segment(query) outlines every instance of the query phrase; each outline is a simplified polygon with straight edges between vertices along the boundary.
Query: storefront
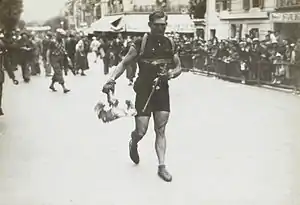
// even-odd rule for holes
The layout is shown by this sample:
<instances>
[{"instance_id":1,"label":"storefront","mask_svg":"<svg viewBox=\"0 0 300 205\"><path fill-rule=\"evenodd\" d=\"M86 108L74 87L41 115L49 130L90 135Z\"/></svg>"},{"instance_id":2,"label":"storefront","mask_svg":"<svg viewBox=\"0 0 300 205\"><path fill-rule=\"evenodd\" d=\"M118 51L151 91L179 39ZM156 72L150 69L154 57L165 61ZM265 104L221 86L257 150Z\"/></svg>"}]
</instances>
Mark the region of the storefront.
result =
<instances>
[{"instance_id":1,"label":"storefront","mask_svg":"<svg viewBox=\"0 0 300 205\"><path fill-rule=\"evenodd\" d=\"M293 41L298 40L296 39L300 38L300 12L280 12L276 13L272 13L271 18L272 21L274 25L274 29L275 31L279 31L281 36L285 39L289 39Z\"/></svg>"},{"instance_id":2,"label":"storefront","mask_svg":"<svg viewBox=\"0 0 300 205\"><path fill-rule=\"evenodd\" d=\"M205 25L206 27L205 19L193 19L193 20L195 27L195 33L197 38L200 38L205 39Z\"/></svg>"},{"instance_id":3,"label":"storefront","mask_svg":"<svg viewBox=\"0 0 300 205\"><path fill-rule=\"evenodd\" d=\"M130 32L143 33L149 31L148 23L149 19L148 14L132 14L128 13L128 14L115 15L109 16L105 16L91 25L91 27L94 31L107 32ZM195 33L195 27L194 23L187 14L168 14L168 24L165 32L191 33Z\"/></svg>"},{"instance_id":4,"label":"storefront","mask_svg":"<svg viewBox=\"0 0 300 205\"><path fill-rule=\"evenodd\" d=\"M231 20L229 21L230 29L230 37L233 38L244 38L246 34L247 34L253 37L258 38L261 40L263 40L268 33L269 30L272 30L272 26L269 20L261 19L253 20L252 18L251 20L245 19L240 20L238 19L234 19L236 20Z\"/></svg>"}]
</instances>

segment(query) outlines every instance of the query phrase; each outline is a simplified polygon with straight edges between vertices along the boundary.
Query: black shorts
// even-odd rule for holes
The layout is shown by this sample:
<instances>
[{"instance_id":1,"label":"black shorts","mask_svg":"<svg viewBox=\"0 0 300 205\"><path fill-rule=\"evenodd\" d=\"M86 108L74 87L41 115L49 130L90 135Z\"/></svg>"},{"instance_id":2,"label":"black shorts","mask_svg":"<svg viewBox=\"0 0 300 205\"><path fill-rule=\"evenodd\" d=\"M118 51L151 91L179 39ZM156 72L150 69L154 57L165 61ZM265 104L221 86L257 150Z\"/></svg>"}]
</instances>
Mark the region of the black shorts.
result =
<instances>
[{"instance_id":1,"label":"black shorts","mask_svg":"<svg viewBox=\"0 0 300 205\"><path fill-rule=\"evenodd\" d=\"M159 90L155 91L144 113L143 111L142 111L144 107L151 92L151 90L145 91L136 92L135 107L135 108L137 112L137 116L151 116L151 113L158 111L163 111L170 112L170 108L169 89L167 88L162 88Z\"/></svg>"}]
</instances>

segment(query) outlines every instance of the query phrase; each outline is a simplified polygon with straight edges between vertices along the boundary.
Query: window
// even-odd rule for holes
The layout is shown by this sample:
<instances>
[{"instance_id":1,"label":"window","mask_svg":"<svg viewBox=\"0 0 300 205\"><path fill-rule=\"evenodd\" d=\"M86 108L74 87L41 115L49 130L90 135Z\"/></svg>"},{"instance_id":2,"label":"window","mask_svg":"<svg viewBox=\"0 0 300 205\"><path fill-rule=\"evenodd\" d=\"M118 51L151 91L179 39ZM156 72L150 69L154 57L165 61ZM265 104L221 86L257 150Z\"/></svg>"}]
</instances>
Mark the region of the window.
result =
<instances>
[{"instance_id":1,"label":"window","mask_svg":"<svg viewBox=\"0 0 300 205\"><path fill-rule=\"evenodd\" d=\"M216 12L220 12L221 8L221 6L217 1L215 5L215 10Z\"/></svg>"},{"instance_id":2,"label":"window","mask_svg":"<svg viewBox=\"0 0 300 205\"><path fill-rule=\"evenodd\" d=\"M200 28L197 28L196 31L196 35L199 39L200 38L204 39L204 33L205 35L204 29Z\"/></svg>"},{"instance_id":3,"label":"window","mask_svg":"<svg viewBox=\"0 0 300 205\"><path fill-rule=\"evenodd\" d=\"M252 8L259 8L260 6L260 0L252 0Z\"/></svg>"},{"instance_id":4,"label":"window","mask_svg":"<svg viewBox=\"0 0 300 205\"><path fill-rule=\"evenodd\" d=\"M250 10L252 8L261 8L261 10L264 6L264 0L243 0L243 6L244 10Z\"/></svg>"},{"instance_id":5,"label":"window","mask_svg":"<svg viewBox=\"0 0 300 205\"><path fill-rule=\"evenodd\" d=\"M210 35L211 37L215 37L216 35L216 29L210 29Z\"/></svg>"},{"instance_id":6,"label":"window","mask_svg":"<svg viewBox=\"0 0 300 205\"><path fill-rule=\"evenodd\" d=\"M222 3L222 10L227 10L228 8L228 4L227 0L224 0Z\"/></svg>"},{"instance_id":7,"label":"window","mask_svg":"<svg viewBox=\"0 0 300 205\"><path fill-rule=\"evenodd\" d=\"M250 37L251 38L253 39L254 38L259 38L259 29L257 28L253 28L249 31Z\"/></svg>"},{"instance_id":8,"label":"window","mask_svg":"<svg viewBox=\"0 0 300 205\"><path fill-rule=\"evenodd\" d=\"M231 38L235 38L237 35L237 25L233 24L231 24Z\"/></svg>"},{"instance_id":9,"label":"window","mask_svg":"<svg viewBox=\"0 0 300 205\"><path fill-rule=\"evenodd\" d=\"M215 7L216 5L215 9L217 13L218 12L226 10L230 10L230 0L216 0L216 4Z\"/></svg>"}]
</instances>

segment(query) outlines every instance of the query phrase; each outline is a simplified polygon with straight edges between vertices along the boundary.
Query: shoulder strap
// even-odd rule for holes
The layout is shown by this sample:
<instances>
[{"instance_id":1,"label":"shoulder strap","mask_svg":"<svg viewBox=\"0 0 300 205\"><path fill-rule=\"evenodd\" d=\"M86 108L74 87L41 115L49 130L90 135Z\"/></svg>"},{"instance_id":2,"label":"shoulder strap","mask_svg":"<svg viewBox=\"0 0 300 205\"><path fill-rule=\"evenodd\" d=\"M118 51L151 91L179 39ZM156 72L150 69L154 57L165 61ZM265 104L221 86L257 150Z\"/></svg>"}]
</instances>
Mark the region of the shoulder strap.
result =
<instances>
[{"instance_id":1,"label":"shoulder strap","mask_svg":"<svg viewBox=\"0 0 300 205\"><path fill-rule=\"evenodd\" d=\"M173 54L175 54L175 48L176 50L175 45L175 44L173 40L174 39L172 39L168 37L167 37L169 40L171 44L172 48Z\"/></svg>"},{"instance_id":2,"label":"shoulder strap","mask_svg":"<svg viewBox=\"0 0 300 205\"><path fill-rule=\"evenodd\" d=\"M140 49L139 56L142 56L144 52L145 48L148 38L148 34L146 33L145 33L142 40Z\"/></svg>"},{"instance_id":3,"label":"shoulder strap","mask_svg":"<svg viewBox=\"0 0 300 205\"><path fill-rule=\"evenodd\" d=\"M176 48L175 44L172 38L171 38L166 35L165 36L169 41L170 42L173 54L175 54Z\"/></svg>"},{"instance_id":4,"label":"shoulder strap","mask_svg":"<svg viewBox=\"0 0 300 205\"><path fill-rule=\"evenodd\" d=\"M148 38L148 34L146 33L145 33L142 39L141 45L140 49L139 56L142 56L144 52L145 48ZM174 41L170 38L168 38L172 47L173 54L174 52L175 54L175 45Z\"/></svg>"}]
</instances>

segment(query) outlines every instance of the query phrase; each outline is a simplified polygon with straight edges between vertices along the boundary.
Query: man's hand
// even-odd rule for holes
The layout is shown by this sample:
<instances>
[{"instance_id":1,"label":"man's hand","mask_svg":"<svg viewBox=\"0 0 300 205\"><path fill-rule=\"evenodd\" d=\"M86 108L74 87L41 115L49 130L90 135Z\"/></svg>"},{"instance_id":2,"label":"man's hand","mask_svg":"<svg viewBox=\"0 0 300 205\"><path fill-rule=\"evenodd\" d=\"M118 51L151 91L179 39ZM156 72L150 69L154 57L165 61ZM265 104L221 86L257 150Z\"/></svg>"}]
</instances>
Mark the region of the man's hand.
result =
<instances>
[{"instance_id":1,"label":"man's hand","mask_svg":"<svg viewBox=\"0 0 300 205\"><path fill-rule=\"evenodd\" d=\"M158 75L159 79L163 81L167 81L173 78L173 75L171 70L166 71L168 72L162 73L161 73Z\"/></svg>"},{"instance_id":2,"label":"man's hand","mask_svg":"<svg viewBox=\"0 0 300 205\"><path fill-rule=\"evenodd\" d=\"M110 92L114 93L115 89L115 84L116 84L115 80L111 79L107 81L103 87L102 92L106 94L109 94Z\"/></svg>"},{"instance_id":3,"label":"man's hand","mask_svg":"<svg viewBox=\"0 0 300 205\"><path fill-rule=\"evenodd\" d=\"M117 107L119 103L119 101L115 98L114 97L112 93L108 94L107 95L107 99L109 106L113 107Z\"/></svg>"},{"instance_id":4,"label":"man's hand","mask_svg":"<svg viewBox=\"0 0 300 205\"><path fill-rule=\"evenodd\" d=\"M18 85L19 83L19 81L15 79L13 79L13 83L14 85Z\"/></svg>"}]
</instances>

